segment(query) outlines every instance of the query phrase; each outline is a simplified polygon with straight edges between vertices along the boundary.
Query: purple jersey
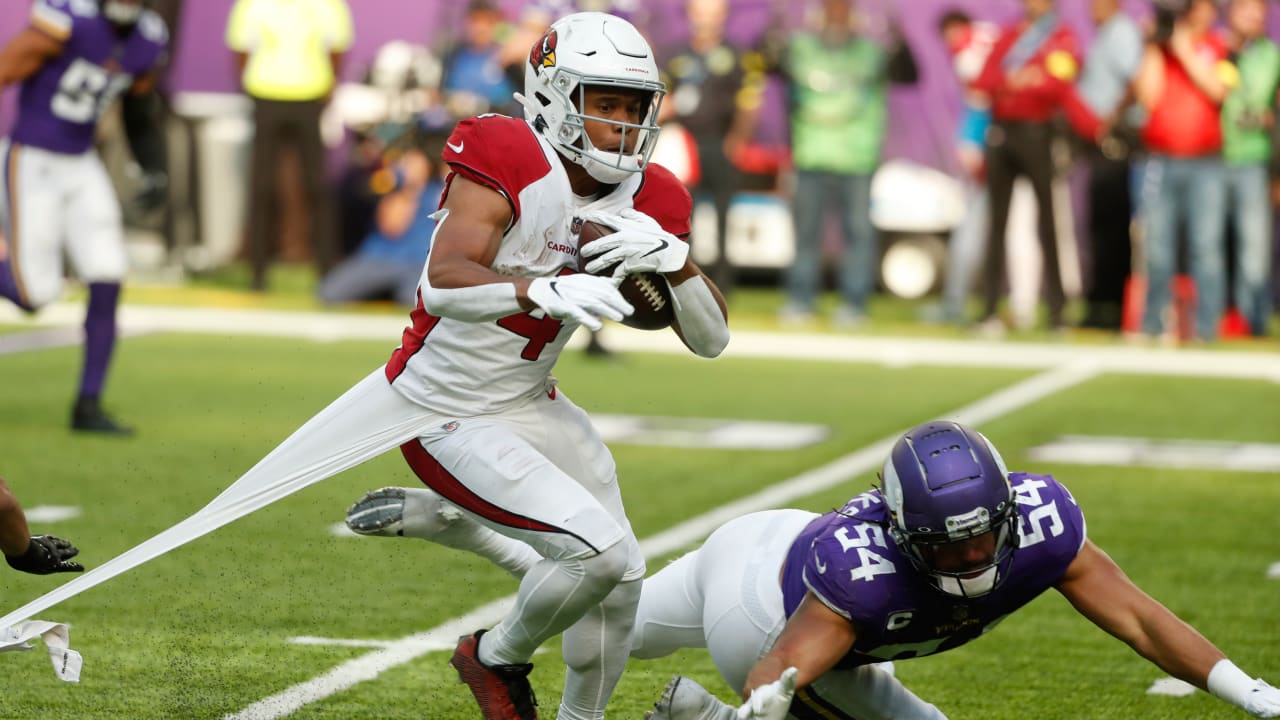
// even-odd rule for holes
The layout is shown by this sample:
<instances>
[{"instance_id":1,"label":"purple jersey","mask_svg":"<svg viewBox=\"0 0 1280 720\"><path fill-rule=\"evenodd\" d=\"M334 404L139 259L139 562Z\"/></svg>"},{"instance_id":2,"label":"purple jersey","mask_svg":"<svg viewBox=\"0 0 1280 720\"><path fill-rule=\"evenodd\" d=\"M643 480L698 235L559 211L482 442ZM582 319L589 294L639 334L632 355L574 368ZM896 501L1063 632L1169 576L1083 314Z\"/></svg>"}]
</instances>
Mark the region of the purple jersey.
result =
<instances>
[{"instance_id":1,"label":"purple jersey","mask_svg":"<svg viewBox=\"0 0 1280 720\"><path fill-rule=\"evenodd\" d=\"M30 25L64 42L64 51L50 60L21 84L17 119L12 134L12 142L61 153L80 154L92 148L98 119L120 94L155 65L164 53L168 38L163 20L152 11L144 10L132 31L122 37L112 23L100 15L98 0L34 0L30 17Z\"/></svg>"},{"instance_id":2,"label":"purple jersey","mask_svg":"<svg viewBox=\"0 0 1280 720\"><path fill-rule=\"evenodd\" d=\"M916 570L884 531L890 520L879 489L854 497L841 511L828 513L812 521L794 541L788 553L782 581L785 611L789 618L808 590L856 626L857 639L851 651L839 664L843 667L928 655L955 648L975 638L1055 584L1060 579L1084 543L1086 532L1083 514L1067 489L1050 476L1011 472L1010 477L1020 517L1018 529L1020 543L1002 583L992 593L973 599L954 598L940 591Z\"/></svg>"}]
</instances>

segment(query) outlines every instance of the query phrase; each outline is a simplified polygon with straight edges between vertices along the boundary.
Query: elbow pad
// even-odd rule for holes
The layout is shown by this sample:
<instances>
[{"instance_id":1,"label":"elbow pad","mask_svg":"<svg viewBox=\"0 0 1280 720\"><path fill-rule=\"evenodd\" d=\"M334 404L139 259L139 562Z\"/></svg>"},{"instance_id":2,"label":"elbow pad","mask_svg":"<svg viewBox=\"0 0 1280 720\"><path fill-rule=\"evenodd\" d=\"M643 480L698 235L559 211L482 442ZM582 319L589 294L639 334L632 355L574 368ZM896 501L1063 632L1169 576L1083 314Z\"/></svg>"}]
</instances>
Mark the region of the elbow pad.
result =
<instances>
[{"instance_id":1,"label":"elbow pad","mask_svg":"<svg viewBox=\"0 0 1280 720\"><path fill-rule=\"evenodd\" d=\"M727 321L703 277L698 276L671 287L676 317L682 335L687 345L700 357L715 358L727 347L730 337Z\"/></svg>"}]
</instances>

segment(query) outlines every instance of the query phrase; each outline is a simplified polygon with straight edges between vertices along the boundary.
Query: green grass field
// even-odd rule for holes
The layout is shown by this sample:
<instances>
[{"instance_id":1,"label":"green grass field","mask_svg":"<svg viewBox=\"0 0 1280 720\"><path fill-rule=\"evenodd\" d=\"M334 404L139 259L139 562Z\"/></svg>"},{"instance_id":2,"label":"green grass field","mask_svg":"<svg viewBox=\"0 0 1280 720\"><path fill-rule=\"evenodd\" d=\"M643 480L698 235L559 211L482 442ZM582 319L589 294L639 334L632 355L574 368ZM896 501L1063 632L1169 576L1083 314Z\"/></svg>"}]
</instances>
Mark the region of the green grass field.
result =
<instances>
[{"instance_id":1,"label":"green grass field","mask_svg":"<svg viewBox=\"0 0 1280 720\"><path fill-rule=\"evenodd\" d=\"M73 624L72 643L86 658L81 684L56 681L42 650L1 656L0 718L79 719L221 718L372 651L361 647L291 644L295 636L391 641L432 628L515 591L514 580L476 559L419 542L338 537L329 533L349 503L369 488L417 482L394 452L275 504L40 614ZM64 428L80 350L67 348L1 356L0 470L28 509L41 505L80 505L81 517L33 527L75 540L87 565L99 564L192 514L324 405L385 360L395 342L337 342L153 334L121 343L107 399L110 408L142 430L132 441L74 436ZM1280 582L1263 577L1269 565L1280 561L1280 479L1275 474L1027 464L1026 449L1066 434L1280 443L1280 384L1257 381L1103 375L983 425L1014 468L1052 472L1070 487L1086 512L1091 537L1114 556L1137 582L1214 640L1247 671L1280 681ZM593 361L570 351L556 369L564 389L591 412L816 422L831 428L826 442L789 451L677 449L618 444L613 448L632 520L641 538L854 451L918 422L947 413L1033 375L1033 371L928 368L727 358L712 362L672 356L629 354L617 362ZM1202 693L1181 699L1144 694L1161 672L1086 622L1052 591L979 641L945 655L897 663L899 678L954 719L1093 718L1233 718L1245 715ZM479 716L441 649L293 712L298 719L420 718L462 720ZM687 651L664 661L632 662L611 705L611 718L639 718L672 673L685 673L729 697L704 651ZM6 612L50 590L67 576L38 577L0 572L0 602ZM537 657L534 679L544 719L554 717L563 673L555 644ZM874 482L869 473L792 505L824 511Z\"/></svg>"}]
</instances>

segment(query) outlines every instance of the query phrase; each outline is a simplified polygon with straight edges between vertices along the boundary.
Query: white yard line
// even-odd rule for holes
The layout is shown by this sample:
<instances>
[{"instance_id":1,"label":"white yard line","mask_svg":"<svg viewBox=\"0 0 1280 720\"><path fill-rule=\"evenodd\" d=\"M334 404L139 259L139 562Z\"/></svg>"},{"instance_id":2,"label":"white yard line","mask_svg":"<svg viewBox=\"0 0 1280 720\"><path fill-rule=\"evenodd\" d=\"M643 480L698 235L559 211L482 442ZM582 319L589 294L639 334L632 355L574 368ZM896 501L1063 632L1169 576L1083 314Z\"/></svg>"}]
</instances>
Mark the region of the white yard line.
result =
<instances>
[{"instance_id":1,"label":"white yard line","mask_svg":"<svg viewBox=\"0 0 1280 720\"><path fill-rule=\"evenodd\" d=\"M1072 363L1091 363L1101 372L1187 376L1253 378L1280 382L1280 359L1271 353L1130 346L1123 344L1099 345L878 337L856 334L809 334L735 330L726 356L879 363L891 366L948 366L1045 369ZM389 353L406 325L408 315L372 314L123 305L120 312L120 326L125 333L169 332L304 338L319 341L360 340L386 341ZM0 322L31 323L33 328L71 328L75 334L22 338L27 333L0 334L0 356L9 344L48 346L78 343L83 306L60 302L45 309L30 320L7 304L0 306ZM610 348L625 352L688 353L673 333L639 331L612 324L605 328L604 340ZM585 333L577 333L569 347L585 345Z\"/></svg>"},{"instance_id":2,"label":"white yard line","mask_svg":"<svg viewBox=\"0 0 1280 720\"><path fill-rule=\"evenodd\" d=\"M427 631L389 642L386 647L342 663L326 673L257 702L236 713L226 716L223 720L276 720L377 676L386 671L439 649L443 641L451 647L458 637L495 623L508 612L516 597L512 594ZM884 438L829 463L791 478L757 493L716 508L643 540L640 545L647 559L662 557L700 540L725 521L746 513L783 506L788 502L834 487L878 466L896 439L895 435ZM1060 391L1088 380L1097 374L1097 368L1076 365L1055 369L1032 377L942 416L975 424L983 424Z\"/></svg>"}]
</instances>

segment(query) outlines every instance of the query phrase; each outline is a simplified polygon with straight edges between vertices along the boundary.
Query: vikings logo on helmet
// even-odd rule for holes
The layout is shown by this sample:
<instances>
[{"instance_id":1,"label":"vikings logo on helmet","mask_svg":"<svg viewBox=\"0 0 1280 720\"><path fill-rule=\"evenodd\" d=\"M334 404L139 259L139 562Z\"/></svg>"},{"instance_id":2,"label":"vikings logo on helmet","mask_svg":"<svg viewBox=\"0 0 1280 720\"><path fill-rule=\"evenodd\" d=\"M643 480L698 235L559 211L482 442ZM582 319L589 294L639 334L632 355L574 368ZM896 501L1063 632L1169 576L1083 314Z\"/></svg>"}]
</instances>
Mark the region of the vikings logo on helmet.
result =
<instances>
[{"instance_id":1,"label":"vikings logo on helmet","mask_svg":"<svg viewBox=\"0 0 1280 720\"><path fill-rule=\"evenodd\" d=\"M540 42L534 45L530 54L530 64L536 73L540 73L543 68L555 67L556 63L557 30L551 29L543 37Z\"/></svg>"}]
</instances>

